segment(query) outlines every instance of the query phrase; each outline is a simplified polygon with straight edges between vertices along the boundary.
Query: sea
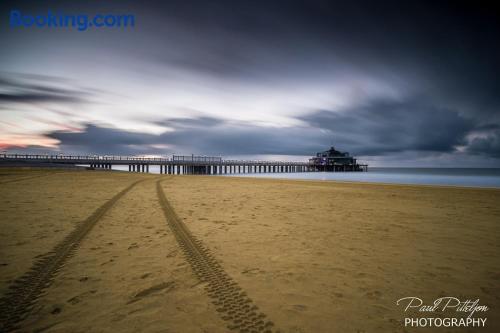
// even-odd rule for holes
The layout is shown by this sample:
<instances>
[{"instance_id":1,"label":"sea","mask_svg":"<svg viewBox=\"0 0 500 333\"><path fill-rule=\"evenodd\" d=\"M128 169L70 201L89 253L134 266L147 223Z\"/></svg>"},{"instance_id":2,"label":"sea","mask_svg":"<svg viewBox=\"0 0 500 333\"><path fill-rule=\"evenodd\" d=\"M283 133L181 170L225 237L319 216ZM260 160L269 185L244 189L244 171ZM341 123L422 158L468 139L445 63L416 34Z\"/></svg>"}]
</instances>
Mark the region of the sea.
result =
<instances>
[{"instance_id":1,"label":"sea","mask_svg":"<svg viewBox=\"0 0 500 333\"><path fill-rule=\"evenodd\" d=\"M256 174L232 175L228 176L288 179L315 180L329 180L349 182L358 182L381 183L434 185L451 186L500 188L500 168L395 168L371 167L368 172L316 172L294 173Z\"/></svg>"},{"instance_id":2,"label":"sea","mask_svg":"<svg viewBox=\"0 0 500 333\"><path fill-rule=\"evenodd\" d=\"M387 183L402 184L414 184L435 185L452 186L500 188L500 168L395 168L371 167L368 172L314 172L292 173L262 173L242 174L218 175L218 177L246 177L288 179L315 180L329 180L351 182ZM159 174L159 166L150 166L150 173ZM113 169L126 171L128 166L114 166Z\"/></svg>"}]
</instances>

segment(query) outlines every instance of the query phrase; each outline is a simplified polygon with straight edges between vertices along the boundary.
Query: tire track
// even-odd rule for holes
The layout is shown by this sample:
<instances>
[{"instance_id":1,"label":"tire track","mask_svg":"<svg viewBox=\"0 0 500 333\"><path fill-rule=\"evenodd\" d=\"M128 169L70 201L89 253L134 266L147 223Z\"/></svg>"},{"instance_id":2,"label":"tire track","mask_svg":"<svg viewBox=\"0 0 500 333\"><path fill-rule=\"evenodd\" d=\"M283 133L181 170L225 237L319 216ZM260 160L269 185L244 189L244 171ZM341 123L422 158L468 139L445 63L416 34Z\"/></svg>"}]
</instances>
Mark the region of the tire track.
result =
<instances>
[{"instance_id":1,"label":"tire track","mask_svg":"<svg viewBox=\"0 0 500 333\"><path fill-rule=\"evenodd\" d=\"M145 180L140 180L133 183L117 194L101 206L95 211L85 220L77 225L73 231L69 234L49 252L35 262L33 266L22 276L14 281L10 289L0 301L0 332L7 332L12 331L18 328L18 324L28 316L38 298L42 295L43 291L50 286L57 273L64 265L67 260L74 254L81 242L103 215L111 209L115 203L136 185Z\"/></svg>"},{"instance_id":2,"label":"tire track","mask_svg":"<svg viewBox=\"0 0 500 333\"><path fill-rule=\"evenodd\" d=\"M274 325L272 321L266 320L266 315L258 311L258 308L237 283L226 273L221 265L213 256L208 248L190 232L183 222L178 217L167 199L161 186L160 179L157 183L157 192L162 209L169 225L193 270L200 281L208 283L205 288L221 316L223 320L229 322L228 327L231 330L238 330L242 333L272 333ZM274 332L280 332L275 329Z\"/></svg>"}]
</instances>

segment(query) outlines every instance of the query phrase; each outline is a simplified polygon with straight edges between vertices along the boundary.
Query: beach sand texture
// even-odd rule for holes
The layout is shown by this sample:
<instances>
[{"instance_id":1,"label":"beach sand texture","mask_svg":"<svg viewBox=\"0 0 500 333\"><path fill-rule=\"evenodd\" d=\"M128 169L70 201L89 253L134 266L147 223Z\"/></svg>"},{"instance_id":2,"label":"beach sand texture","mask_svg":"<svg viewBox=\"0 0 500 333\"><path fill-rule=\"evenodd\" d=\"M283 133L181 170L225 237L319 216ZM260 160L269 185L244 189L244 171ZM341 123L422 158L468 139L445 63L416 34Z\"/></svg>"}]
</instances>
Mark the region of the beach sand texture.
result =
<instances>
[{"instance_id":1,"label":"beach sand texture","mask_svg":"<svg viewBox=\"0 0 500 333\"><path fill-rule=\"evenodd\" d=\"M480 189L257 179L209 176L165 176L118 172L58 170L26 170L0 169L0 297L6 297L10 286L74 230L106 202L135 182L141 180L105 211L65 258L33 304L31 312L20 324L20 331L69 332L234 332L235 316L219 302L234 306L241 298L231 296L224 301L207 287L216 279L230 278L234 289L247 294L241 300L259 308L254 312L266 314L263 323L271 321L274 325L259 329L286 332L500 332L500 190ZM418 296L428 303L441 296L453 296L463 299L477 299L491 308L486 314L488 327L479 329L455 328L404 328L401 323L404 317L403 309L394 303L404 296ZM160 178L163 193L182 224L190 231L196 255L204 264L193 263L165 215L158 195L157 182ZM237 305L235 311L243 311L244 304ZM203 281L204 273L215 277Z\"/></svg>"}]
</instances>

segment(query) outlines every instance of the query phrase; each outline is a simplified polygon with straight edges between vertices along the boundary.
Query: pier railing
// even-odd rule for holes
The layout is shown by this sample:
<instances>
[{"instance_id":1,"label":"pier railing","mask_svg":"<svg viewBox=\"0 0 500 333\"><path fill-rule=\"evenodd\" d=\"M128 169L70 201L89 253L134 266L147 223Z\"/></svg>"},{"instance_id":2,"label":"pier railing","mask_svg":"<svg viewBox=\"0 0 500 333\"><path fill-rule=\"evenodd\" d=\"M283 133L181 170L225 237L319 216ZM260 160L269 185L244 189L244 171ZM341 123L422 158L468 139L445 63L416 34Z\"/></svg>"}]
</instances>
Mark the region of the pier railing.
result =
<instances>
[{"instance_id":1,"label":"pier railing","mask_svg":"<svg viewBox=\"0 0 500 333\"><path fill-rule=\"evenodd\" d=\"M89 164L87 163L79 163L83 161L91 161L116 164L128 164L134 162L149 164L154 164L158 165L162 163L171 164L184 163L207 164L229 164L262 165L308 165L310 162L292 162L276 161L254 160L226 160L221 157L195 156L189 155L185 156L175 155L171 158L165 157L142 157L111 155L67 155L61 154L57 155L41 154L0 154L0 159L7 160L24 161L55 161L59 163L66 163Z\"/></svg>"},{"instance_id":2,"label":"pier railing","mask_svg":"<svg viewBox=\"0 0 500 333\"><path fill-rule=\"evenodd\" d=\"M177 174L205 174L278 173L324 171L367 171L367 165L353 164L334 164L326 167L309 162L254 160L225 160L220 157L197 156L193 155L189 156L175 155L171 158L165 157L141 157L110 155L69 155L61 154L57 155L41 154L5 154L0 154L0 163L12 163L39 164L48 163L60 165L87 165L91 168L106 169L111 169L113 165L128 165L129 171L142 172L149 172L149 166L155 165L160 167L160 173Z\"/></svg>"},{"instance_id":3,"label":"pier railing","mask_svg":"<svg viewBox=\"0 0 500 333\"><path fill-rule=\"evenodd\" d=\"M22 159L27 160L35 160L39 159L44 160L84 160L107 161L152 161L157 162L166 161L170 161L170 158L152 157L138 157L128 156L106 155L59 155L37 154L0 154L0 158L7 159L14 159L18 160Z\"/></svg>"}]
</instances>

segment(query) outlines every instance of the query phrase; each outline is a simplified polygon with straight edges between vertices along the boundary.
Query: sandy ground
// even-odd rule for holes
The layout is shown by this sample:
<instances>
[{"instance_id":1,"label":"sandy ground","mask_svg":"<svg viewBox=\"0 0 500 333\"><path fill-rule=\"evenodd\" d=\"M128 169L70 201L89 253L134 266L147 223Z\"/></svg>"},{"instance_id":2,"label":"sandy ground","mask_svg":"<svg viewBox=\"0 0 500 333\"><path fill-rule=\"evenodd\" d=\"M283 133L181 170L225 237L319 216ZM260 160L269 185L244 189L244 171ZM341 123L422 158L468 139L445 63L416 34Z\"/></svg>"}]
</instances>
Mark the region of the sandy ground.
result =
<instances>
[{"instance_id":1,"label":"sandy ground","mask_svg":"<svg viewBox=\"0 0 500 333\"><path fill-rule=\"evenodd\" d=\"M110 178L109 173L60 170L46 170L40 169L30 170L0 169L0 296L4 293L10 283L29 269L36 257L51 250L53 246L72 230L75 224L83 220L93 212L98 206L135 180L145 176L136 174L129 175L117 173Z\"/></svg>"},{"instance_id":2,"label":"sandy ground","mask_svg":"<svg viewBox=\"0 0 500 333\"><path fill-rule=\"evenodd\" d=\"M225 270L283 332L500 332L500 221L500 190L364 184L193 176L162 176L165 194L178 215L197 238L201 240L221 262ZM29 171L15 172L0 170L0 293L29 268L37 256L47 252L71 230L77 222L83 220L105 201L137 179L146 179L130 191L98 222L38 301L32 314L22 325L22 331L73 332L229 332L202 285L194 275L166 222L159 205L155 187L158 176L115 172L55 171ZM481 329L405 328L400 324L406 314L394 302L404 296L418 296L428 303L441 296L453 296L463 299L477 299L491 308L484 316L488 318L487 327Z\"/></svg>"}]
</instances>

